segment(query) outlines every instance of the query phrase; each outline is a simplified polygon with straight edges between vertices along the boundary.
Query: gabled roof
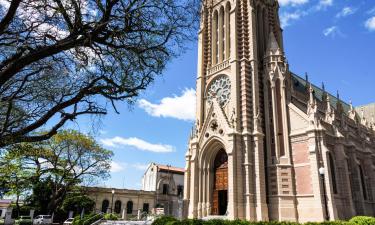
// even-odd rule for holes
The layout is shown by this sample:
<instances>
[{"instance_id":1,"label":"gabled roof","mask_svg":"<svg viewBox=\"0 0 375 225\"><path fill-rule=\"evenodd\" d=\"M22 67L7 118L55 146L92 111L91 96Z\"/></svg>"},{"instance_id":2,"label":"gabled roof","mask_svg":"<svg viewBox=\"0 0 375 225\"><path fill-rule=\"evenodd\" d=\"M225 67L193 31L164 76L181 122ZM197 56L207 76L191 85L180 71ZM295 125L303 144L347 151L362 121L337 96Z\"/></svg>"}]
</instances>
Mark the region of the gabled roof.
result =
<instances>
[{"instance_id":1,"label":"gabled roof","mask_svg":"<svg viewBox=\"0 0 375 225\"><path fill-rule=\"evenodd\" d=\"M313 84L311 84L313 89L314 89L314 94L317 100L321 101L325 100L323 99L324 93L329 94L331 106L335 109L337 109L336 107L339 100L338 98ZM294 86L294 89L302 93L307 93L308 91L307 85L307 81L301 77L296 74L292 73L292 82ZM348 113L350 109L350 105L342 100L340 99L341 104L343 108L345 114L347 114Z\"/></svg>"},{"instance_id":2,"label":"gabled roof","mask_svg":"<svg viewBox=\"0 0 375 225\"><path fill-rule=\"evenodd\" d=\"M185 169L184 168L180 168L167 165L155 164L157 167L159 171L170 172L180 173L184 173L185 171Z\"/></svg>"}]
</instances>

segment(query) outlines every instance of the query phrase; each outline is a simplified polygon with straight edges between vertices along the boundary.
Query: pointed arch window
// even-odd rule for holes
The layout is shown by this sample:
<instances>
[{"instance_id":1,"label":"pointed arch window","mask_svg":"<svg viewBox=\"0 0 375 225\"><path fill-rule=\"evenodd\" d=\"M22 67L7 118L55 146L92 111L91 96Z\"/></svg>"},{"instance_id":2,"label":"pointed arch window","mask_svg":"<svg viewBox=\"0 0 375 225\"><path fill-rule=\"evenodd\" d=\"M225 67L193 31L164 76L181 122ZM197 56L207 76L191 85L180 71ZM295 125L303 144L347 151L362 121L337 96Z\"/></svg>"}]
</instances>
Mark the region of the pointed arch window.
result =
<instances>
[{"instance_id":1,"label":"pointed arch window","mask_svg":"<svg viewBox=\"0 0 375 225\"><path fill-rule=\"evenodd\" d=\"M331 153L328 153L329 164L330 172L331 179L333 192L334 194L338 194L337 185L335 165L335 162L334 161Z\"/></svg>"},{"instance_id":2,"label":"pointed arch window","mask_svg":"<svg viewBox=\"0 0 375 225\"><path fill-rule=\"evenodd\" d=\"M231 7L229 2L228 2L225 9L225 26L226 30L225 39L225 59L229 59L230 57L231 46L231 42L230 19L230 15Z\"/></svg>"},{"instance_id":3,"label":"pointed arch window","mask_svg":"<svg viewBox=\"0 0 375 225\"><path fill-rule=\"evenodd\" d=\"M368 199L367 192L366 183L363 170L361 165L359 165L360 181L361 183L363 196L364 200L367 200Z\"/></svg>"},{"instance_id":4,"label":"pointed arch window","mask_svg":"<svg viewBox=\"0 0 375 225\"><path fill-rule=\"evenodd\" d=\"M219 13L219 28L220 26L219 35L219 55L219 63L221 63L225 58L225 22L225 18L224 7L221 7Z\"/></svg>"},{"instance_id":5,"label":"pointed arch window","mask_svg":"<svg viewBox=\"0 0 375 225\"><path fill-rule=\"evenodd\" d=\"M216 11L215 10L213 14L212 31L212 63L213 65L217 64L218 60L218 25L218 12Z\"/></svg>"}]
</instances>

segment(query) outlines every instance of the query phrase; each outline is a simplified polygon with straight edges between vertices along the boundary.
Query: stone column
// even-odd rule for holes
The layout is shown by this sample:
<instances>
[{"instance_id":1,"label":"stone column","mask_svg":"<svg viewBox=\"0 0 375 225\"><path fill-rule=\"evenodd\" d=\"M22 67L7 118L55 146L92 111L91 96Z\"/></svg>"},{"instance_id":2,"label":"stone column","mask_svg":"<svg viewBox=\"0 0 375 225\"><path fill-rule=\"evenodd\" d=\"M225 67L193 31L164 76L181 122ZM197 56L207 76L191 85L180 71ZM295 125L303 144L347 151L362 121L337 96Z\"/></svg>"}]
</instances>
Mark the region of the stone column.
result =
<instances>
[{"instance_id":1,"label":"stone column","mask_svg":"<svg viewBox=\"0 0 375 225\"><path fill-rule=\"evenodd\" d=\"M312 212L315 216L311 216L317 218L318 221L323 221L324 219L324 209L323 200L322 195L323 197L322 186L321 181L319 173L319 167L321 166L319 161L319 153L318 149L317 144L316 130L309 130L308 133L308 139L309 153L310 153L309 157L311 173L312 185L314 197L314 202L312 203L313 207L312 207L314 211Z\"/></svg>"},{"instance_id":2,"label":"stone column","mask_svg":"<svg viewBox=\"0 0 375 225\"><path fill-rule=\"evenodd\" d=\"M235 149L234 150L231 145L231 149L227 149L228 161L228 205L227 209L228 213L228 219L233 219L237 218L237 209L236 205L237 201L236 195L237 195L236 174L235 150Z\"/></svg>"},{"instance_id":3,"label":"stone column","mask_svg":"<svg viewBox=\"0 0 375 225\"><path fill-rule=\"evenodd\" d=\"M197 145L193 143L192 147L191 170L190 183L191 181L190 188L190 193L189 212L189 218L197 218L198 214L197 215L198 198L199 188L200 188L198 184L199 173L198 169L197 150Z\"/></svg>"},{"instance_id":4,"label":"stone column","mask_svg":"<svg viewBox=\"0 0 375 225\"><path fill-rule=\"evenodd\" d=\"M255 190L256 197L256 217L258 221L267 221L269 220L268 213L268 208L266 200L266 194L267 196L265 181L266 177L265 176L264 155L263 140L263 134L259 133L254 133L254 157L255 177L255 181L256 191Z\"/></svg>"}]
</instances>

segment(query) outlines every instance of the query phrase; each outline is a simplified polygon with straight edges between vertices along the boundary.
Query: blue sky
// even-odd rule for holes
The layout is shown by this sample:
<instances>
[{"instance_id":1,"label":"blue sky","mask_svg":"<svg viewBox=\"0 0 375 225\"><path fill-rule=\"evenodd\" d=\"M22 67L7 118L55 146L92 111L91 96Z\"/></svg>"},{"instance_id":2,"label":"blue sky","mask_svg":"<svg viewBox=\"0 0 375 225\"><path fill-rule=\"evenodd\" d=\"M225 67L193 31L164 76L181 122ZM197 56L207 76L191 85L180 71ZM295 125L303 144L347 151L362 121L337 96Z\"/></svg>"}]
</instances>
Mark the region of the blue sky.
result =
<instances>
[{"instance_id":1,"label":"blue sky","mask_svg":"<svg viewBox=\"0 0 375 225\"><path fill-rule=\"evenodd\" d=\"M362 105L375 101L375 56L375 0L364 1L352 0L279 0L281 6L280 13L284 31L284 44L291 71L301 75L308 71L310 80L319 85L323 81L327 89L334 94L338 89L341 97L346 101L352 100L354 105ZM141 178L147 165L151 162L156 162L180 167L184 167L184 157L187 147L188 136L193 123L194 116L195 86L197 55L197 48L196 43L190 43L188 51L170 63L162 77L157 78L147 91L142 94L134 106L130 107L124 103L119 103L118 107L121 114L117 114L112 111L98 123L96 119L91 126L92 119L82 118L73 127L85 132L95 131L96 138L105 147L114 151L113 165L110 179L106 181L101 181L96 185L112 187L141 188Z\"/></svg>"}]
</instances>

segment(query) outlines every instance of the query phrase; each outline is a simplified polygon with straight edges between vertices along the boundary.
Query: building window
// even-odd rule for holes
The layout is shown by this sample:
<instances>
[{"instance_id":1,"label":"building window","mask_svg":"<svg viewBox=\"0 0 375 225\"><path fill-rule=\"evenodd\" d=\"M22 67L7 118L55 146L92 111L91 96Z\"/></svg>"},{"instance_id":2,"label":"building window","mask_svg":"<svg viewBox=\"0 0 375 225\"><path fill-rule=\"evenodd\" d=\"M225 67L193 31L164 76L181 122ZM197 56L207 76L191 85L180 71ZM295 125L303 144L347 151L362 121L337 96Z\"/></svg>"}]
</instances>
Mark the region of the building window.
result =
<instances>
[{"instance_id":1,"label":"building window","mask_svg":"<svg viewBox=\"0 0 375 225\"><path fill-rule=\"evenodd\" d=\"M115 202L114 212L118 214L122 213L121 212L121 208L122 202L118 200Z\"/></svg>"},{"instance_id":2,"label":"building window","mask_svg":"<svg viewBox=\"0 0 375 225\"><path fill-rule=\"evenodd\" d=\"M144 212L148 213L149 211L149 203L144 203L143 206L143 212Z\"/></svg>"},{"instance_id":3,"label":"building window","mask_svg":"<svg viewBox=\"0 0 375 225\"><path fill-rule=\"evenodd\" d=\"M169 185L167 184L163 184L163 188L162 192L163 190L163 195L168 195L169 193Z\"/></svg>"},{"instance_id":4,"label":"building window","mask_svg":"<svg viewBox=\"0 0 375 225\"><path fill-rule=\"evenodd\" d=\"M359 165L360 179L362 188L363 196L364 200L367 200L367 196L368 198L367 193L366 184L364 176L363 170L361 166L362 165Z\"/></svg>"},{"instance_id":5,"label":"building window","mask_svg":"<svg viewBox=\"0 0 375 225\"><path fill-rule=\"evenodd\" d=\"M132 214L133 210L133 202L132 201L128 201L127 204L127 214Z\"/></svg>"},{"instance_id":6,"label":"building window","mask_svg":"<svg viewBox=\"0 0 375 225\"><path fill-rule=\"evenodd\" d=\"M102 205L102 211L103 213L107 213L109 205L109 201L107 200L103 200Z\"/></svg>"},{"instance_id":7,"label":"building window","mask_svg":"<svg viewBox=\"0 0 375 225\"><path fill-rule=\"evenodd\" d=\"M182 185L178 185L177 188L177 194L178 196L182 196L183 194L183 186Z\"/></svg>"},{"instance_id":8,"label":"building window","mask_svg":"<svg viewBox=\"0 0 375 225\"><path fill-rule=\"evenodd\" d=\"M338 193L337 186L336 176L335 165L332 155L329 153L328 152L329 164L330 171L332 186L334 195Z\"/></svg>"}]
</instances>

